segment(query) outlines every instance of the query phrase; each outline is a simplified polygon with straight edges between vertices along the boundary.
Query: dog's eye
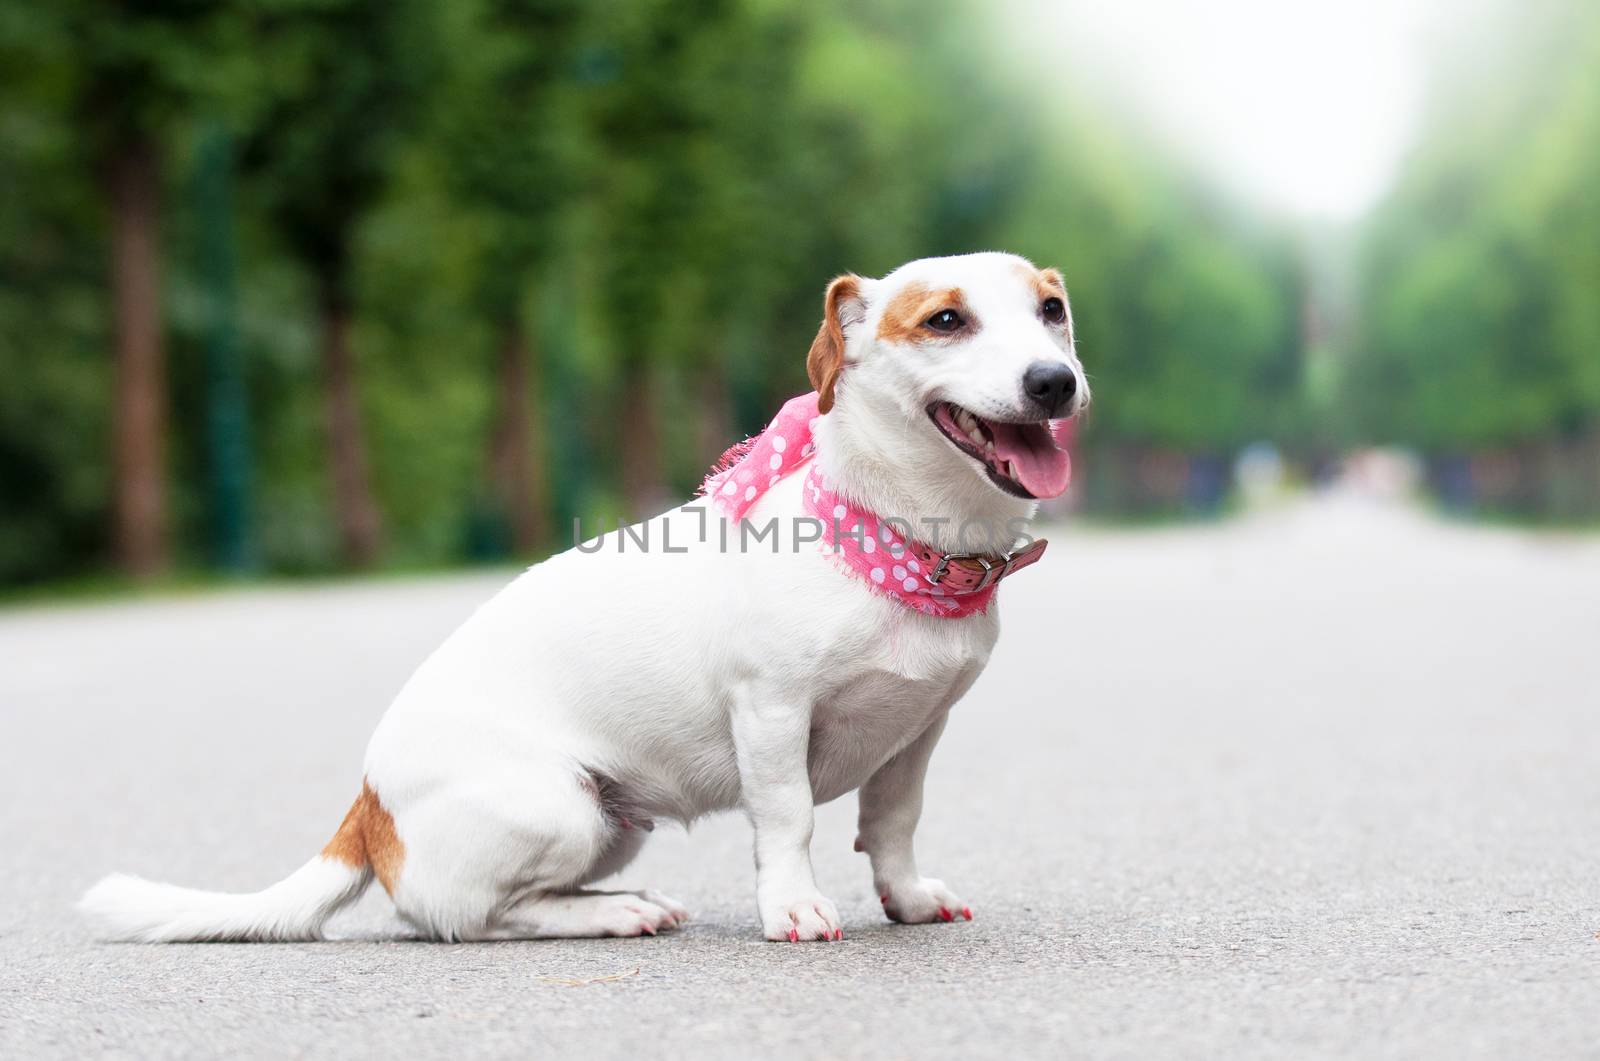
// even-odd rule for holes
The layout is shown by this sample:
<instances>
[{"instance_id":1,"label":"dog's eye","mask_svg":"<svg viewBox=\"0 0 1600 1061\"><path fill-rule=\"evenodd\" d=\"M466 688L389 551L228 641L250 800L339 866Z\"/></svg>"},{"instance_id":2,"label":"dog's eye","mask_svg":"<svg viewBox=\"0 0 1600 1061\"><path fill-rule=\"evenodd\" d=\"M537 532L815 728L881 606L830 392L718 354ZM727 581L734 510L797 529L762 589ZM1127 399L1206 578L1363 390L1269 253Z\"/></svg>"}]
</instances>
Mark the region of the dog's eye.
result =
<instances>
[{"instance_id":1,"label":"dog's eye","mask_svg":"<svg viewBox=\"0 0 1600 1061\"><path fill-rule=\"evenodd\" d=\"M1063 323L1065 319L1065 307L1063 302L1060 298L1052 296L1044 299L1040 306L1040 313L1046 321L1053 324Z\"/></svg>"},{"instance_id":2,"label":"dog's eye","mask_svg":"<svg viewBox=\"0 0 1600 1061\"><path fill-rule=\"evenodd\" d=\"M949 333L959 330L965 323L964 317L953 309L944 309L934 314L924 322L926 327L938 332Z\"/></svg>"}]
</instances>

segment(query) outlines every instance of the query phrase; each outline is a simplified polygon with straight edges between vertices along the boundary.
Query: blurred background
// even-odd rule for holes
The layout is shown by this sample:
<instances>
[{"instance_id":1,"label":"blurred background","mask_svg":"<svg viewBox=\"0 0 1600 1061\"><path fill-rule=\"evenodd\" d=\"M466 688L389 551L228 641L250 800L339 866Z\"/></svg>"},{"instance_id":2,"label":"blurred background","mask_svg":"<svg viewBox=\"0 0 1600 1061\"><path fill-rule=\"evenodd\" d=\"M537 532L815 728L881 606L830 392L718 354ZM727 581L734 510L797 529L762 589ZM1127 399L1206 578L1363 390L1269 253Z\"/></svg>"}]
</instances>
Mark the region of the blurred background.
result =
<instances>
[{"instance_id":1,"label":"blurred background","mask_svg":"<svg viewBox=\"0 0 1600 1061\"><path fill-rule=\"evenodd\" d=\"M1215 516L1257 495L1360 479L1468 515L1583 526L1600 515L1600 7L1579 0L1366 0L1328 5L909 0L239 0L0 3L0 586L11 595L247 575L425 568L531 558L569 543L572 524L641 514L688 495L713 459L806 385L803 363L827 279L846 270L877 275L912 257L1006 248L1064 270L1098 402L1083 429L1071 506L1103 520Z\"/></svg>"}]
</instances>

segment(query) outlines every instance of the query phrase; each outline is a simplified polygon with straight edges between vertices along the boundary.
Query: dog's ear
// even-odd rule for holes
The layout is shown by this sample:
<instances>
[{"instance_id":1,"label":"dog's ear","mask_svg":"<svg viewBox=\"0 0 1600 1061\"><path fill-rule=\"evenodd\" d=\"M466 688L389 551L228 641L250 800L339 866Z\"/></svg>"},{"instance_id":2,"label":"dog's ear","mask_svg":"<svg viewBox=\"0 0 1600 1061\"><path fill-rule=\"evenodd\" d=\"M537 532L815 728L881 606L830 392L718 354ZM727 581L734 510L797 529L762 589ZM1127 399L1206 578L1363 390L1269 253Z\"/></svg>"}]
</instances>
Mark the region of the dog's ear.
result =
<instances>
[{"instance_id":1,"label":"dog's ear","mask_svg":"<svg viewBox=\"0 0 1600 1061\"><path fill-rule=\"evenodd\" d=\"M823 321L807 357L807 374L819 397L818 408L821 413L827 413L833 405L835 388L844 363L845 324L859 320L864 306L861 296L861 279L853 274L845 274L833 280L828 286L825 298Z\"/></svg>"}]
</instances>

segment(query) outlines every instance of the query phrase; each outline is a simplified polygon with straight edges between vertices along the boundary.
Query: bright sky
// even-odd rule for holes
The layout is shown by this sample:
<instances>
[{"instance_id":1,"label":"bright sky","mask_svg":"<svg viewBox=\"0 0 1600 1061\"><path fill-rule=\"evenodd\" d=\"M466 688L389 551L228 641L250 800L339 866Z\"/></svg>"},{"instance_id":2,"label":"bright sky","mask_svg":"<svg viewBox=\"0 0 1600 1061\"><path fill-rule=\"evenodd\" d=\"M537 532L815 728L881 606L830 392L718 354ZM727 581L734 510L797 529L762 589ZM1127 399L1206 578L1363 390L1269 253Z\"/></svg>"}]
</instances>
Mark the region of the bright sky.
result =
<instances>
[{"instance_id":1,"label":"bright sky","mask_svg":"<svg viewBox=\"0 0 1600 1061\"><path fill-rule=\"evenodd\" d=\"M1411 136L1424 88L1426 32L1439 0L1029 0L1036 24L1029 32L1060 43L1084 72L1145 113L1156 127L1239 190L1272 206L1302 215L1340 219L1355 217L1383 193Z\"/></svg>"}]
</instances>

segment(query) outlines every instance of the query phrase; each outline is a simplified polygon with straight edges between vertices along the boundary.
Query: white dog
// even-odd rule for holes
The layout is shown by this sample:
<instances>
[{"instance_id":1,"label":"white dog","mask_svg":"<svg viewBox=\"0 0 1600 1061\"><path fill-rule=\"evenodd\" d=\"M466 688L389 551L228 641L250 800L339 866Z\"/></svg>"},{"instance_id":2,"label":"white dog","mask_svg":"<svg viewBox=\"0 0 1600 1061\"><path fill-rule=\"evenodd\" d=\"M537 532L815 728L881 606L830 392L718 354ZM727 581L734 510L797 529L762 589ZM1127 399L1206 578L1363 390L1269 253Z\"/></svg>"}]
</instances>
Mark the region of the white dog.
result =
<instances>
[{"instance_id":1,"label":"white dog","mask_svg":"<svg viewBox=\"0 0 1600 1061\"><path fill-rule=\"evenodd\" d=\"M409 924L441 941L634 935L675 928L688 914L660 893L584 890L629 863L657 818L686 822L712 811L742 807L754 825L758 914L767 940L838 940L844 931L834 904L817 890L809 856L814 807L859 787L859 837L888 917L905 923L972 917L958 894L919 871L912 849L926 767L950 710L983 669L999 631L994 607L927 615L925 606L992 592L1015 539L974 556L963 530L1024 527L1040 497L1064 490L1069 466L1047 423L1072 416L1089 400L1060 276L1009 254L987 253L911 262L879 280L846 275L831 283L808 367L815 388L814 451L770 443L771 466L743 526L776 520L776 537L743 542L706 500L587 543L534 566L482 607L419 668L379 724L366 755L364 788L325 850L283 881L255 894L216 894L114 874L95 885L80 904L113 938L148 941L311 939L377 877ZM854 511L908 523L910 555L857 539L852 556L895 569L851 567L806 518L825 486Z\"/></svg>"}]
</instances>

